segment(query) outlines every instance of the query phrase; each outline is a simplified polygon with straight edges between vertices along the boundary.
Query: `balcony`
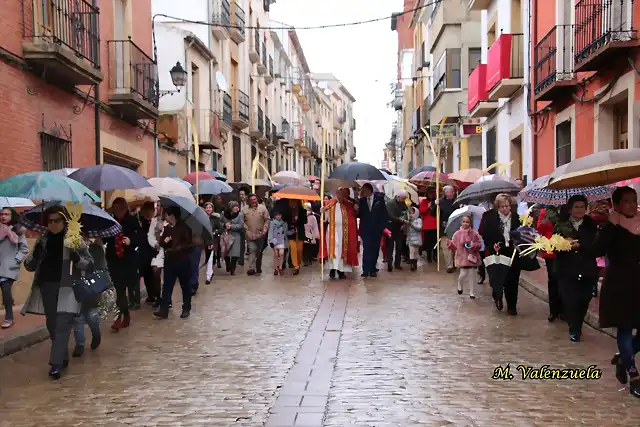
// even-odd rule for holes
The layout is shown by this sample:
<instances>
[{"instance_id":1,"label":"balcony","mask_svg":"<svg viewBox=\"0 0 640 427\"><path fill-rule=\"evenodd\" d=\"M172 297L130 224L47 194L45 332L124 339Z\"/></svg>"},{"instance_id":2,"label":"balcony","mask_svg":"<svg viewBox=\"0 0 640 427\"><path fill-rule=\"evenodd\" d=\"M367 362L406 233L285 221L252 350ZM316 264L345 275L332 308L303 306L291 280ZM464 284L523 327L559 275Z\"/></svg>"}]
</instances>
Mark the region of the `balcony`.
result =
<instances>
[{"instance_id":1,"label":"balcony","mask_svg":"<svg viewBox=\"0 0 640 427\"><path fill-rule=\"evenodd\" d=\"M36 70L42 72L46 70L46 74L50 81L62 87L72 87L78 85L91 85L100 83L104 77L100 69L100 54L99 11L83 0L62 0L54 2L34 2L33 8L24 8L24 21L29 22L23 29L25 37L22 43L22 49L25 60Z\"/></svg>"},{"instance_id":2,"label":"balcony","mask_svg":"<svg viewBox=\"0 0 640 427\"><path fill-rule=\"evenodd\" d=\"M230 5L228 0L213 0L213 8L211 26L213 36L219 41L225 40L230 36L231 15Z\"/></svg>"},{"instance_id":3,"label":"balcony","mask_svg":"<svg viewBox=\"0 0 640 427\"><path fill-rule=\"evenodd\" d=\"M571 48L573 37L572 25L556 25L535 45L534 52L534 99L537 101L554 101L558 96L563 96L568 89L576 84L576 78L573 68L573 56L571 53Z\"/></svg>"},{"instance_id":4,"label":"balcony","mask_svg":"<svg viewBox=\"0 0 640 427\"><path fill-rule=\"evenodd\" d=\"M200 109L196 111L196 119L198 132L199 150L209 150L222 148L220 133L220 116L213 111L208 109Z\"/></svg>"},{"instance_id":5,"label":"balcony","mask_svg":"<svg viewBox=\"0 0 640 427\"><path fill-rule=\"evenodd\" d=\"M469 77L467 96L468 94L467 107L471 118L488 117L498 108L499 104L497 101L493 102L489 101L487 87L487 72L488 66L485 64L478 64L472 73Z\"/></svg>"},{"instance_id":6,"label":"balcony","mask_svg":"<svg viewBox=\"0 0 640 427\"><path fill-rule=\"evenodd\" d=\"M268 65L268 60L266 44L267 43L263 42L261 47L263 48L261 49L262 53L261 60L258 65L258 70L260 74L265 74L268 72L267 63Z\"/></svg>"},{"instance_id":7,"label":"balcony","mask_svg":"<svg viewBox=\"0 0 640 427\"><path fill-rule=\"evenodd\" d=\"M293 70L292 85L292 92L297 95L302 92L303 76L302 70L298 68L294 68Z\"/></svg>"},{"instance_id":8,"label":"balcony","mask_svg":"<svg viewBox=\"0 0 640 427\"><path fill-rule=\"evenodd\" d=\"M351 161L355 161L357 160L356 155L356 148L357 147L353 146L350 158Z\"/></svg>"},{"instance_id":9,"label":"balcony","mask_svg":"<svg viewBox=\"0 0 640 427\"><path fill-rule=\"evenodd\" d=\"M232 123L235 128L241 130L247 128L249 125L249 96L242 91L236 88L233 93L233 100Z\"/></svg>"},{"instance_id":10,"label":"balcony","mask_svg":"<svg viewBox=\"0 0 640 427\"><path fill-rule=\"evenodd\" d=\"M250 136L256 139L261 138L264 134L264 121L263 112L261 108L257 107L252 116L252 119L250 125L250 133L249 131Z\"/></svg>"},{"instance_id":11,"label":"balcony","mask_svg":"<svg viewBox=\"0 0 640 427\"><path fill-rule=\"evenodd\" d=\"M289 123L286 119L282 119L281 129L281 133L279 135L279 140L282 141L285 146L293 146L293 142L292 133L291 127Z\"/></svg>"},{"instance_id":12,"label":"balcony","mask_svg":"<svg viewBox=\"0 0 640 427\"><path fill-rule=\"evenodd\" d=\"M271 125L271 142L267 148L272 147L271 149L274 150L276 149L278 145L279 139L276 126L274 122Z\"/></svg>"},{"instance_id":13,"label":"balcony","mask_svg":"<svg viewBox=\"0 0 640 427\"><path fill-rule=\"evenodd\" d=\"M268 58L268 71L266 75L265 73L264 79L266 84L268 85L272 83L274 79L273 75L273 59L270 55Z\"/></svg>"},{"instance_id":14,"label":"balcony","mask_svg":"<svg viewBox=\"0 0 640 427\"><path fill-rule=\"evenodd\" d=\"M305 128L304 124L300 123L294 123L293 128L293 132L294 144L296 147L300 147L304 141L306 134Z\"/></svg>"},{"instance_id":15,"label":"balcony","mask_svg":"<svg viewBox=\"0 0 640 427\"><path fill-rule=\"evenodd\" d=\"M231 95L225 92L224 91L223 96L222 124L221 124L226 130L231 130L233 125L233 103Z\"/></svg>"},{"instance_id":16,"label":"balcony","mask_svg":"<svg viewBox=\"0 0 640 427\"><path fill-rule=\"evenodd\" d=\"M354 118L352 118L350 130L354 131L355 129L356 131L356 119Z\"/></svg>"},{"instance_id":17,"label":"balcony","mask_svg":"<svg viewBox=\"0 0 640 427\"><path fill-rule=\"evenodd\" d=\"M488 10L492 2L492 0L469 0L468 6L470 10L480 11L484 10Z\"/></svg>"},{"instance_id":18,"label":"balcony","mask_svg":"<svg viewBox=\"0 0 640 427\"><path fill-rule=\"evenodd\" d=\"M231 24L229 30L229 36L234 42L238 44L244 42L246 38L245 33L245 12L235 0L231 5L230 16L231 20Z\"/></svg>"},{"instance_id":19,"label":"balcony","mask_svg":"<svg viewBox=\"0 0 640 427\"><path fill-rule=\"evenodd\" d=\"M252 30L253 34L250 44L248 53L251 63L255 64L260 61L260 32L259 28Z\"/></svg>"},{"instance_id":20,"label":"balcony","mask_svg":"<svg viewBox=\"0 0 640 427\"><path fill-rule=\"evenodd\" d=\"M334 130L338 130L342 129L342 124L338 117L337 118L337 114L336 114L333 121L333 128Z\"/></svg>"},{"instance_id":21,"label":"balcony","mask_svg":"<svg viewBox=\"0 0 640 427\"><path fill-rule=\"evenodd\" d=\"M264 113L263 120L264 120L263 124L264 132L258 139L258 143L263 146L265 146L269 144L271 139L271 124L269 118Z\"/></svg>"},{"instance_id":22,"label":"balcony","mask_svg":"<svg viewBox=\"0 0 640 427\"><path fill-rule=\"evenodd\" d=\"M488 62L486 68L487 77L488 99L491 101L497 101L501 98L509 98L524 85L524 58L525 54L523 34L501 34L488 51Z\"/></svg>"},{"instance_id":23,"label":"balcony","mask_svg":"<svg viewBox=\"0 0 640 427\"><path fill-rule=\"evenodd\" d=\"M397 88L398 89L395 89L393 105L395 111L401 111L403 108L403 93L401 89Z\"/></svg>"},{"instance_id":24,"label":"balcony","mask_svg":"<svg viewBox=\"0 0 640 427\"><path fill-rule=\"evenodd\" d=\"M158 106L159 99L157 91L158 81L157 63L146 54L130 39L107 41L109 91L108 98L108 105L127 122L134 123L140 120L154 120L159 117Z\"/></svg>"},{"instance_id":25,"label":"balcony","mask_svg":"<svg viewBox=\"0 0 640 427\"><path fill-rule=\"evenodd\" d=\"M607 68L607 61L611 60L613 55L624 55L623 50L627 50L638 45L637 32L633 27L635 17L633 12L635 7L633 0L579 0L575 6L574 57L575 64L573 69L577 72L586 71L596 71L602 68Z\"/></svg>"},{"instance_id":26,"label":"balcony","mask_svg":"<svg viewBox=\"0 0 640 427\"><path fill-rule=\"evenodd\" d=\"M304 139L304 142L298 147L299 149L300 154L305 158L310 158L311 156L311 151L312 139L310 136L306 135Z\"/></svg>"}]
</instances>

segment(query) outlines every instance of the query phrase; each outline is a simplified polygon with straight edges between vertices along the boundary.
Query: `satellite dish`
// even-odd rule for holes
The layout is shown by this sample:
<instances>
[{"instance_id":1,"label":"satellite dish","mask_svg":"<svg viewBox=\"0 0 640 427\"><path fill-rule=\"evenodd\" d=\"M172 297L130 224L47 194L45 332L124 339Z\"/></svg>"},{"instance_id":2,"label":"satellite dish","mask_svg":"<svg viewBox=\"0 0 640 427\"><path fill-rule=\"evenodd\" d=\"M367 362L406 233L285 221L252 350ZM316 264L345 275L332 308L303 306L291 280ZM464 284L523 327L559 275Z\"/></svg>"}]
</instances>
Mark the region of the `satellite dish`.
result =
<instances>
[{"instance_id":1,"label":"satellite dish","mask_svg":"<svg viewBox=\"0 0 640 427\"><path fill-rule=\"evenodd\" d=\"M218 71L216 73L216 78L217 84L219 89L226 92L228 88L228 86L225 78L222 72Z\"/></svg>"}]
</instances>

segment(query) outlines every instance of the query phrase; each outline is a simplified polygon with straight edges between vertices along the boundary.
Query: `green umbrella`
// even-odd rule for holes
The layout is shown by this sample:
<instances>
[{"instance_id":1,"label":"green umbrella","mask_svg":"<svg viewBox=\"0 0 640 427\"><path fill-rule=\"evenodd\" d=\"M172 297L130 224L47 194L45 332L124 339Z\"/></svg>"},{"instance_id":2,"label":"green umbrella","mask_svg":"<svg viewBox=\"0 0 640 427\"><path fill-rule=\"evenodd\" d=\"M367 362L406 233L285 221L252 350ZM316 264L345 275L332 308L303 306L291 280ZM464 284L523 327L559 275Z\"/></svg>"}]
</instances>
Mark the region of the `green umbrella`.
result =
<instances>
[{"instance_id":1,"label":"green umbrella","mask_svg":"<svg viewBox=\"0 0 640 427\"><path fill-rule=\"evenodd\" d=\"M93 192L82 184L74 180L58 174L50 172L31 172L14 176L0 182L0 197L19 197L34 200L55 201L79 203L86 202L101 202L101 199Z\"/></svg>"}]
</instances>

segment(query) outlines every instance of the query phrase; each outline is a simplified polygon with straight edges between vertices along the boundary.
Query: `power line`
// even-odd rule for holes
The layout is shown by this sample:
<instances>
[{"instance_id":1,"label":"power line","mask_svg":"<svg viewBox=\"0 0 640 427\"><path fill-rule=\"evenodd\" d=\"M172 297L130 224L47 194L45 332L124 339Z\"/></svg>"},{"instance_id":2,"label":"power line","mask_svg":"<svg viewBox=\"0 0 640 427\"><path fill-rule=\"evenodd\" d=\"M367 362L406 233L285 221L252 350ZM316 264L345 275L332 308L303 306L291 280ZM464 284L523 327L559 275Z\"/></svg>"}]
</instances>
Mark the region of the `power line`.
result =
<instances>
[{"instance_id":1,"label":"power line","mask_svg":"<svg viewBox=\"0 0 640 427\"><path fill-rule=\"evenodd\" d=\"M412 13L425 8L442 2L442 0L434 0L421 6L401 12L395 13L389 16L375 18L363 20L344 23L319 25L313 26L292 26L284 24L279 27L268 26L268 27L241 26L209 22L205 21L193 20L162 14L155 14L152 18L161 17L183 23L198 24L213 27L220 27L242 29L282 30L310 30L321 29L338 28L356 26L383 21L392 19L401 16Z\"/></svg>"}]
</instances>

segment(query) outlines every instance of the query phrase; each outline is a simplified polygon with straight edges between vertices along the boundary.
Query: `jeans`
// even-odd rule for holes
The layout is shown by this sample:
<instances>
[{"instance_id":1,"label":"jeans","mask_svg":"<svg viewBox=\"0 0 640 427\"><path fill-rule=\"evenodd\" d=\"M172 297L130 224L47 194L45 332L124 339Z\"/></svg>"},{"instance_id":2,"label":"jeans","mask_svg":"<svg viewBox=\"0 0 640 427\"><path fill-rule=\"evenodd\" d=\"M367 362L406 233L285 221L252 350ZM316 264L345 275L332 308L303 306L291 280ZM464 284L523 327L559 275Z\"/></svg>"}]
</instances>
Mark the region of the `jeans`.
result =
<instances>
[{"instance_id":1,"label":"jeans","mask_svg":"<svg viewBox=\"0 0 640 427\"><path fill-rule=\"evenodd\" d=\"M88 325L93 337L100 335L100 316L97 309L93 308L83 308L81 313L74 317L73 330L76 347L85 347L85 323Z\"/></svg>"},{"instance_id":2,"label":"jeans","mask_svg":"<svg viewBox=\"0 0 640 427\"><path fill-rule=\"evenodd\" d=\"M617 343L621 359L627 371L635 369L636 367L634 359L636 354L640 351L640 334L633 335L633 328L618 328L617 333Z\"/></svg>"},{"instance_id":3,"label":"jeans","mask_svg":"<svg viewBox=\"0 0 640 427\"><path fill-rule=\"evenodd\" d=\"M377 272L376 270L378 258L380 250L380 244L382 236L382 233L371 233L373 234L363 233L362 238L363 253L362 270L363 274L372 274Z\"/></svg>"},{"instance_id":4,"label":"jeans","mask_svg":"<svg viewBox=\"0 0 640 427\"><path fill-rule=\"evenodd\" d=\"M2 298L5 310L5 320L14 320L13 309L13 301L11 289L12 289L13 280L7 279L0 279L0 285L2 293Z\"/></svg>"},{"instance_id":5,"label":"jeans","mask_svg":"<svg viewBox=\"0 0 640 427\"><path fill-rule=\"evenodd\" d=\"M164 286L162 292L161 310L168 311L168 306L171 300L176 279L180 282L180 286L182 291L183 301L182 311L191 311L192 288L191 284L192 270L191 264L188 259L186 260L165 260L164 273Z\"/></svg>"},{"instance_id":6,"label":"jeans","mask_svg":"<svg viewBox=\"0 0 640 427\"><path fill-rule=\"evenodd\" d=\"M69 339L76 315L72 313L57 313L55 317L54 330L52 340L50 355L50 364L52 367L61 368L65 361L69 361L68 349Z\"/></svg>"},{"instance_id":7,"label":"jeans","mask_svg":"<svg viewBox=\"0 0 640 427\"><path fill-rule=\"evenodd\" d=\"M248 271L261 271L262 264L262 260L264 244L264 238L262 237L255 240L247 240L247 245L249 253L248 264L249 262Z\"/></svg>"}]
</instances>

